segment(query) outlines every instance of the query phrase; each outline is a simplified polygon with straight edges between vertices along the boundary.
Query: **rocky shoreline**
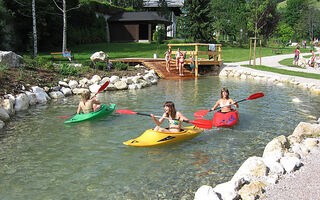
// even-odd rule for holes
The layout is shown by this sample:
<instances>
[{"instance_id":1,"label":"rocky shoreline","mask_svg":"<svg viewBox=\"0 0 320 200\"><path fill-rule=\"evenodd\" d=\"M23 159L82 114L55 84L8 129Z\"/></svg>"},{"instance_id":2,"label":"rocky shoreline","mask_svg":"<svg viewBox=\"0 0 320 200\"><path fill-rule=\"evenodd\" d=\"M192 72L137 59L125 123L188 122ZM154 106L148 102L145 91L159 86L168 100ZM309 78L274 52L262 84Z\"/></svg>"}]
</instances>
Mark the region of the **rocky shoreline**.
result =
<instances>
[{"instance_id":1,"label":"rocky shoreline","mask_svg":"<svg viewBox=\"0 0 320 200\"><path fill-rule=\"evenodd\" d=\"M139 73L135 76L126 77L126 76L121 77L117 76L105 77L102 78L98 75L94 75L90 80L86 78L82 78L79 82L75 80L71 80L65 79L58 82L56 86L50 87L46 87L42 88L38 86L33 86L30 91L25 91L21 93L17 94L9 94L1 97L0 102L0 130L11 120L12 116L14 116L16 112L24 111L28 109L32 106L36 104L44 104L48 103L51 99L55 99L62 98L72 95L79 95L85 91L89 91L92 93L96 93L100 88L103 84L109 81L109 84L105 91L123 90L130 90L139 89L157 84L159 78L156 73L152 70L148 70L143 66L139 66L136 67L145 68L145 73L141 74Z\"/></svg>"},{"instance_id":2,"label":"rocky shoreline","mask_svg":"<svg viewBox=\"0 0 320 200\"><path fill-rule=\"evenodd\" d=\"M237 199L252 200L264 197L264 194L267 189L271 190L280 180L291 174L302 166L307 155L314 149L319 149L320 131L320 124L313 124L300 122L291 135L287 136L282 135L275 138L266 145L262 157L249 157L239 168L230 181L216 185L214 188L205 184L199 188L195 194L194 200L232 200ZM302 78L291 76L283 75L256 70L231 64L221 70L219 76L223 78L230 77L242 79L252 79L262 81L270 81L276 84L291 83L305 88L318 95L320 94L320 80Z\"/></svg>"}]
</instances>

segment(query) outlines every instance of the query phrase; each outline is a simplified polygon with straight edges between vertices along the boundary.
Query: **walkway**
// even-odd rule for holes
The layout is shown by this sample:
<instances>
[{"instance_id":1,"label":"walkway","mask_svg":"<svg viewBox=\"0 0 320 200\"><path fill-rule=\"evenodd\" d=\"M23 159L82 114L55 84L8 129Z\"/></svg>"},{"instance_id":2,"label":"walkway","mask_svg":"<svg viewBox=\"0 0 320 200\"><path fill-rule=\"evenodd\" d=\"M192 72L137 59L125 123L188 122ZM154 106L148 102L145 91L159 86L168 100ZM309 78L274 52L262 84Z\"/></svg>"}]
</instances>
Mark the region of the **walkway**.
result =
<instances>
[{"instance_id":1,"label":"walkway","mask_svg":"<svg viewBox=\"0 0 320 200\"><path fill-rule=\"evenodd\" d=\"M297 71L311 73L315 73L320 74L320 69L316 69L311 67L307 67L305 70L304 68L290 67L279 64L280 61L284 59L291 58L293 59L293 54L285 54L283 55L279 55L264 57L262 57L262 65L277 68L284 69L292 71ZM224 63L227 65L242 65L249 64L249 61L242 61L244 62L230 63ZM311 55L311 53L302 53L301 56ZM256 64L260 64L259 57L256 62Z\"/></svg>"}]
</instances>

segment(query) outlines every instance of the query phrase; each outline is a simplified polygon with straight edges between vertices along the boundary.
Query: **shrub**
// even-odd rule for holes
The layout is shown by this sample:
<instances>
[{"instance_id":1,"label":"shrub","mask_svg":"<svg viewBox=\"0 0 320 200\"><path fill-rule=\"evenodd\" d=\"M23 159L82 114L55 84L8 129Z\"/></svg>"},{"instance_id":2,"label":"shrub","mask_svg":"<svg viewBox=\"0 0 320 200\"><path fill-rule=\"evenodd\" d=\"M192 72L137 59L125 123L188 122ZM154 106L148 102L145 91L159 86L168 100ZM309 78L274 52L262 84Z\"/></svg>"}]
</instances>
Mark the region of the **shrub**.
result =
<instances>
[{"instance_id":1,"label":"shrub","mask_svg":"<svg viewBox=\"0 0 320 200\"><path fill-rule=\"evenodd\" d=\"M78 76L79 74L79 70L80 68L75 67L71 65L70 66L66 64L62 64L64 65L60 65L59 68L59 73L64 76Z\"/></svg>"},{"instance_id":2,"label":"shrub","mask_svg":"<svg viewBox=\"0 0 320 200\"><path fill-rule=\"evenodd\" d=\"M100 69L104 71L107 69L108 71L108 62L102 61L100 61L95 64L95 69Z\"/></svg>"},{"instance_id":3,"label":"shrub","mask_svg":"<svg viewBox=\"0 0 320 200\"><path fill-rule=\"evenodd\" d=\"M113 62L112 65L113 68L117 70L127 70L129 66L128 64L120 62Z\"/></svg>"}]
</instances>

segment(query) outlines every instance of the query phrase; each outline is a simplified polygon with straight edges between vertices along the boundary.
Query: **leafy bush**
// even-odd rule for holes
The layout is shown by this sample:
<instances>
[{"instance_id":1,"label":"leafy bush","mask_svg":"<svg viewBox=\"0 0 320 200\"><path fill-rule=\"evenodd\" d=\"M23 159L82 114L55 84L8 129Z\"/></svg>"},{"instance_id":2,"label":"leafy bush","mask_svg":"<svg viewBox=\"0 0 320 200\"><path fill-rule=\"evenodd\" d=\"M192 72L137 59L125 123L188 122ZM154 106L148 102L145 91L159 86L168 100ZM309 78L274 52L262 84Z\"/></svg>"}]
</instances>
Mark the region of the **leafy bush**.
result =
<instances>
[{"instance_id":1,"label":"leafy bush","mask_svg":"<svg viewBox=\"0 0 320 200\"><path fill-rule=\"evenodd\" d=\"M95 64L95 69L99 69L104 70L102 71L108 70L108 62L102 61L100 61Z\"/></svg>"},{"instance_id":2,"label":"leafy bush","mask_svg":"<svg viewBox=\"0 0 320 200\"><path fill-rule=\"evenodd\" d=\"M72 65L62 64L64 65L59 65L59 73L64 76L78 76L79 74L79 72L80 68L72 66Z\"/></svg>"},{"instance_id":3,"label":"leafy bush","mask_svg":"<svg viewBox=\"0 0 320 200\"><path fill-rule=\"evenodd\" d=\"M84 66L84 64L81 68L81 73L85 74L91 72L91 68L88 66Z\"/></svg>"},{"instance_id":4,"label":"leafy bush","mask_svg":"<svg viewBox=\"0 0 320 200\"><path fill-rule=\"evenodd\" d=\"M37 57L33 59L29 56L24 56L24 67L29 68L37 68L43 66L43 67L47 66L52 65L52 62L45 58L41 57Z\"/></svg>"},{"instance_id":5,"label":"leafy bush","mask_svg":"<svg viewBox=\"0 0 320 200\"><path fill-rule=\"evenodd\" d=\"M129 66L128 64L120 62L113 62L112 65L113 68L117 70L127 70Z\"/></svg>"}]
</instances>

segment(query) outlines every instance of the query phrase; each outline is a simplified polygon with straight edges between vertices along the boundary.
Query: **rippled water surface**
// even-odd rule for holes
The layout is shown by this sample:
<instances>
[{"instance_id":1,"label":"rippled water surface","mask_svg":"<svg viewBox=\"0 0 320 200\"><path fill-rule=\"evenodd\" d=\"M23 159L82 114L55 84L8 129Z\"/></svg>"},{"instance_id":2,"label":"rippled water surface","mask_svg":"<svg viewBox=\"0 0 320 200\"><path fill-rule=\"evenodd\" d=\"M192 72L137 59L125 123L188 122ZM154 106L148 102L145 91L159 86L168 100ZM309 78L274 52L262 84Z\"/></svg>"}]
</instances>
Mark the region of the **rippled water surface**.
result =
<instances>
[{"instance_id":1,"label":"rippled water surface","mask_svg":"<svg viewBox=\"0 0 320 200\"><path fill-rule=\"evenodd\" d=\"M99 95L99 99L105 103L116 103L118 109L128 109L139 112L146 113L162 114L163 110L162 105L167 99L176 102L176 108L184 113L189 119L193 119L193 113L198 110L211 108L219 97L220 88L225 87L229 88L231 97L236 100L241 100L257 92L264 92L265 97L241 103L239 108L240 119L237 125L232 128L214 128L206 131L191 140L165 146L148 148L136 148L123 145L122 142L136 137L155 125L151 118L137 115L120 115L114 114L103 119L66 126L58 116L71 114L75 112L79 97L71 97L61 100L53 101L49 104L35 107L23 113L16 115L7 128L0 131L0 193L1 199L113 199L193 199L194 194L199 187L204 184L213 186L229 180L244 160L251 156L261 156L265 145L273 138L279 135L290 135L300 121L315 122L320 113L320 97L311 95L307 90L291 85L278 86L267 82L257 82L250 80L226 79L212 78L182 81L169 81L161 80L158 85L135 91L119 91L109 92ZM214 113L209 113L206 118L211 119Z\"/></svg>"}]
</instances>

